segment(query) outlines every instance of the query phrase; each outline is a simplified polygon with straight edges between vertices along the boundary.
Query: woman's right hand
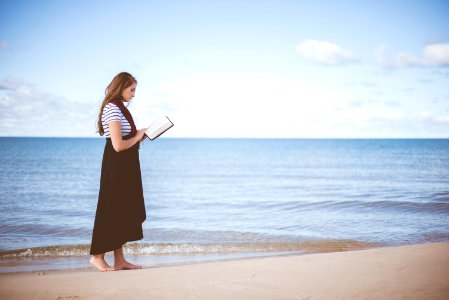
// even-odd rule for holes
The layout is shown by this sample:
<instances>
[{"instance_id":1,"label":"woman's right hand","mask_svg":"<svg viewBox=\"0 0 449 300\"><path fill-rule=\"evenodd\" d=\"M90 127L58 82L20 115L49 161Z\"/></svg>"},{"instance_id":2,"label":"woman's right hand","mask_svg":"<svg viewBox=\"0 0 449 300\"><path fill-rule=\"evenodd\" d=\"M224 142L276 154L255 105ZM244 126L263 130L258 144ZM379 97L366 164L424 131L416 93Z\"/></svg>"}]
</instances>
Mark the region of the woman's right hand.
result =
<instances>
[{"instance_id":1,"label":"woman's right hand","mask_svg":"<svg viewBox=\"0 0 449 300\"><path fill-rule=\"evenodd\" d=\"M148 128L149 127L145 128L144 128L137 131L136 136L137 136L139 141L143 141L145 136L144 137L145 132Z\"/></svg>"}]
</instances>

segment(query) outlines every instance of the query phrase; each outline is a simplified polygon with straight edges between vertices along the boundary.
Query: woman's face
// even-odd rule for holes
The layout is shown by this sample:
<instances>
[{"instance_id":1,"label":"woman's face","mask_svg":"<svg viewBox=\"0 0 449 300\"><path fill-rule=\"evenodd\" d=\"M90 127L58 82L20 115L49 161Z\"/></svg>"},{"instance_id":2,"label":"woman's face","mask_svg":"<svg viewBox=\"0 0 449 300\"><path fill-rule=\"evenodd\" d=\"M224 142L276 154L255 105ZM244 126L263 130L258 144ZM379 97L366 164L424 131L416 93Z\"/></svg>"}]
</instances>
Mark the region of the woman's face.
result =
<instances>
[{"instance_id":1,"label":"woman's face","mask_svg":"<svg viewBox=\"0 0 449 300\"><path fill-rule=\"evenodd\" d=\"M133 83L132 85L128 87L123 90L122 95L124 101L128 102L134 97L136 88L136 83Z\"/></svg>"}]
</instances>

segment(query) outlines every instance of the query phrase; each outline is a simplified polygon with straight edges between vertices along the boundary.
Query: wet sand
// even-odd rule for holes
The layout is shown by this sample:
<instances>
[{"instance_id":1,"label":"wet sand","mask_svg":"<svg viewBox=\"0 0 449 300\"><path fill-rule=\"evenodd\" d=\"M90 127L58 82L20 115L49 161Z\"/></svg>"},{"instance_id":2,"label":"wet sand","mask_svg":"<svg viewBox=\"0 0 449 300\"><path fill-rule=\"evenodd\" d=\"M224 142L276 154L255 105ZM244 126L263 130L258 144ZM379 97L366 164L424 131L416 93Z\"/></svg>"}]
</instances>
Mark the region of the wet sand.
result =
<instances>
[{"instance_id":1,"label":"wet sand","mask_svg":"<svg viewBox=\"0 0 449 300\"><path fill-rule=\"evenodd\" d=\"M198 299L332 299L449 299L449 243L431 243L416 245L341 252L234 260L230 261L213 262L109 272L100 272L95 269L79 271L55 271L0 274L0 299Z\"/></svg>"}]
</instances>

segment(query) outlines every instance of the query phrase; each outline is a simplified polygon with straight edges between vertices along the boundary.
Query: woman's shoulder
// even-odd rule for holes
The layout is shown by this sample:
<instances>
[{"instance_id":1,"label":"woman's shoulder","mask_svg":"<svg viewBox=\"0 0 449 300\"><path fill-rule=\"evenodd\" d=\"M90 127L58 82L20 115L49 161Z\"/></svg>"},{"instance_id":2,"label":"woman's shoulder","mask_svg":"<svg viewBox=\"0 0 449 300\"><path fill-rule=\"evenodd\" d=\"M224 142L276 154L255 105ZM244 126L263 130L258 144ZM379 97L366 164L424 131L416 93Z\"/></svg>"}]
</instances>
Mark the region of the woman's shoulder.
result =
<instances>
[{"instance_id":1,"label":"woman's shoulder","mask_svg":"<svg viewBox=\"0 0 449 300\"><path fill-rule=\"evenodd\" d=\"M103 113L113 112L120 113L121 113L120 108L115 104L110 102L106 104L103 109Z\"/></svg>"},{"instance_id":2,"label":"woman's shoulder","mask_svg":"<svg viewBox=\"0 0 449 300\"><path fill-rule=\"evenodd\" d=\"M105 107L106 108L118 108L118 106L114 103L110 102L106 104Z\"/></svg>"}]
</instances>

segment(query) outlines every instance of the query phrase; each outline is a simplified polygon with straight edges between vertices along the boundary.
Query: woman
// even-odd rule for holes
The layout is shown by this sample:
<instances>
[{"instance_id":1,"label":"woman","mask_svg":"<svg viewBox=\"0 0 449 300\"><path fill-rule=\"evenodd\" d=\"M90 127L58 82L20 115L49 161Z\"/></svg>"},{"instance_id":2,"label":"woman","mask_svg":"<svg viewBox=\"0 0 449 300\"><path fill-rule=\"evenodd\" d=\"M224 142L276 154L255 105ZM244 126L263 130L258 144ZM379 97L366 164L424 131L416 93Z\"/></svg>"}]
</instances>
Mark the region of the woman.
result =
<instances>
[{"instance_id":1,"label":"woman","mask_svg":"<svg viewBox=\"0 0 449 300\"><path fill-rule=\"evenodd\" d=\"M108 271L126 269L138 269L142 267L130 263L125 260L122 247L126 242L143 239L142 224L146 218L146 213L142 187L139 154L139 144L143 140L145 129L137 130L129 110L125 107L124 102L129 102L134 97L137 81L130 73L122 72L115 76L106 89L105 96L101 106L98 118L98 131L100 135L106 137L106 144L104 149L99 193L90 252L91 257L90 263L101 271ZM104 258L105 252L114 251L114 269L107 264Z\"/></svg>"}]
</instances>

